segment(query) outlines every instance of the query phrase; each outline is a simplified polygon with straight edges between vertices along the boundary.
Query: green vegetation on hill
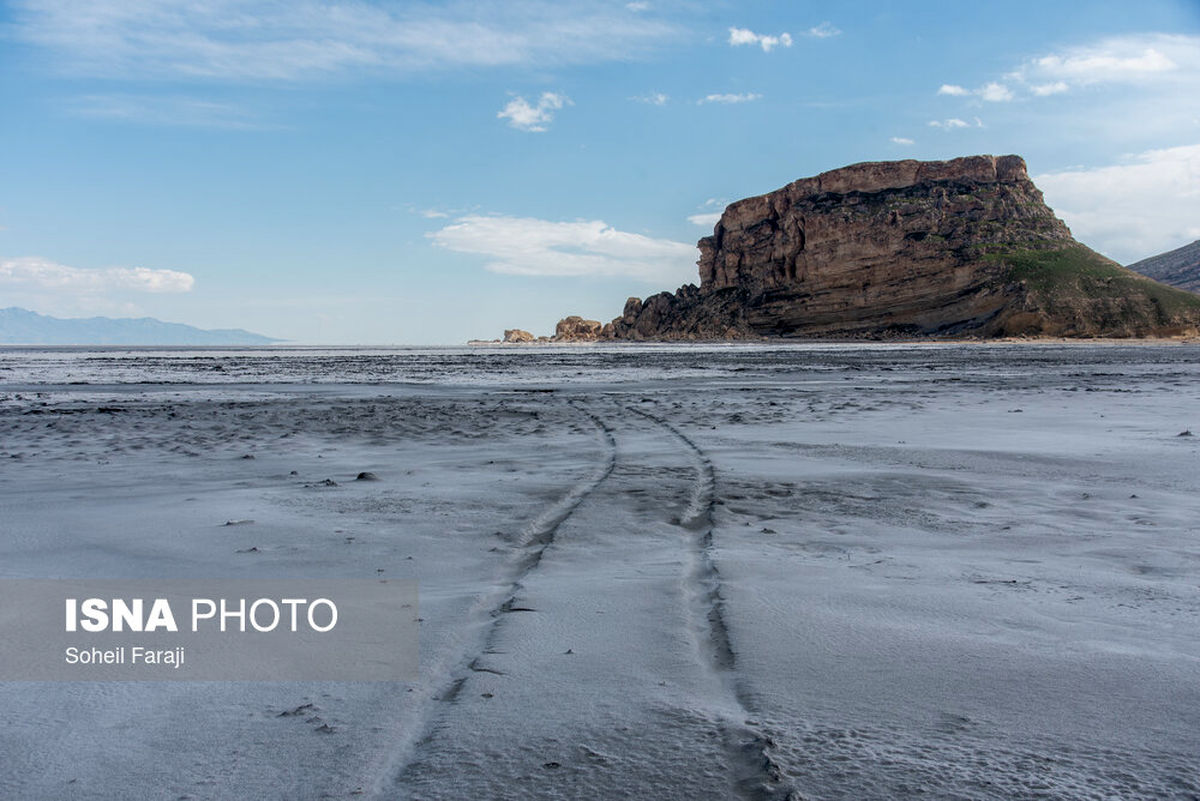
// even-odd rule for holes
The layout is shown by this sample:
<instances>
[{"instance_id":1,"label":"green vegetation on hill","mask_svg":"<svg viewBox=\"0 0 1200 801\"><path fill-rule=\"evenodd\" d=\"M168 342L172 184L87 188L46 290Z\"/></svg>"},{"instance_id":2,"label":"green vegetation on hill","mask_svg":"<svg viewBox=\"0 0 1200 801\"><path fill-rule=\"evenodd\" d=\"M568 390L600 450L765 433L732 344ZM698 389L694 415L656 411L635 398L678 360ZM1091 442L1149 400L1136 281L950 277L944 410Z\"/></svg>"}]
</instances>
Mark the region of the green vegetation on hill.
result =
<instances>
[{"instance_id":1,"label":"green vegetation on hill","mask_svg":"<svg viewBox=\"0 0 1200 801\"><path fill-rule=\"evenodd\" d=\"M1016 250L988 256L1009 266L1010 279L1024 282L1033 291L1048 298L1080 296L1130 299L1141 296L1156 304L1168 315L1192 310L1200 311L1200 295L1164 285L1121 266L1082 245L1073 244L1057 248L1038 250Z\"/></svg>"},{"instance_id":2,"label":"green vegetation on hill","mask_svg":"<svg viewBox=\"0 0 1200 801\"><path fill-rule=\"evenodd\" d=\"M1026 293L1025 311L1013 319L1018 330L1027 325L1042 333L1072 336L1093 336L1097 335L1134 336L1182 334L1200 327L1200 296L1155 281L1125 268L1078 243L1066 243L1042 248L1003 248L984 255L984 260L1004 265L1009 283L1024 285ZM1053 323L1034 323L1029 315L1036 310Z\"/></svg>"}]
</instances>

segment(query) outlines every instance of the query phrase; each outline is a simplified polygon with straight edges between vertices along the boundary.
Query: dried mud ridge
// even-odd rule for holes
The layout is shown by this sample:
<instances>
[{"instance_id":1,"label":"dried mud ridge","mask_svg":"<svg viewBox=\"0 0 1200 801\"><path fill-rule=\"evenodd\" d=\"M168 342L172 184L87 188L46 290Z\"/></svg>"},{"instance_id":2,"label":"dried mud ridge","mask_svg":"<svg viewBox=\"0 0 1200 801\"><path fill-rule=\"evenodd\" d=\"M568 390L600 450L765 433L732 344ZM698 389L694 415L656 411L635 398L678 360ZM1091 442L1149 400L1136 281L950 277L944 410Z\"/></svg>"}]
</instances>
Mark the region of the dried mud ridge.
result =
<instances>
[{"instance_id":1,"label":"dried mud ridge","mask_svg":"<svg viewBox=\"0 0 1200 801\"><path fill-rule=\"evenodd\" d=\"M747 721L758 714L743 681L736 675L737 659L726 617L720 574L714 558L714 512L716 504L716 480L713 462L695 442L665 419L629 406L626 411L639 415L665 430L682 445L693 462L696 476L680 526L687 531L690 549L687 582L690 606L700 629L707 635L698 642L701 660L720 677L733 707L740 710L743 722L727 719L720 722L719 727L738 798L756 801L777 800L800 801L799 791L787 783L782 769L772 756L773 740Z\"/></svg>"},{"instance_id":2,"label":"dried mud ridge","mask_svg":"<svg viewBox=\"0 0 1200 801\"><path fill-rule=\"evenodd\" d=\"M720 575L714 556L715 473L712 461L694 441L663 418L628 405L616 408L618 420L643 419L679 445L679 452L688 462L693 478L679 517L674 521L684 536L686 550L682 583L686 603L699 636L695 638L696 658L704 670L715 676L724 696L713 700L720 711L714 713L732 783L730 796L749 801L799 801L801 797L772 755L773 738L757 728L755 705L737 672L737 657L726 618ZM439 734L437 704L458 702L473 673L506 674L486 665L487 656L495 652L497 636L508 614L540 611L519 604L525 580L538 568L561 527L617 468L618 447L612 424L573 400L567 404L594 425L603 452L593 471L540 511L511 538L512 551L503 574L497 581L504 591L491 593L473 608L472 616L483 621L483 636L467 647L451 677L430 695L420 726L420 735L376 789L381 794L405 783L404 775L426 749L435 749Z\"/></svg>"},{"instance_id":3,"label":"dried mud ridge","mask_svg":"<svg viewBox=\"0 0 1200 801\"><path fill-rule=\"evenodd\" d=\"M445 702L455 702L471 673L488 673L503 675L501 671L481 666L481 658L494 650L496 634L504 614L536 611L519 605L518 598L523 588L522 582L540 563L545 552L554 542L559 529L575 510L614 470L616 463L616 442L611 432L598 416L572 405L595 425L604 449L604 456L593 472L570 488L562 497L545 508L519 531L514 539L514 549L504 579L506 591L504 600L489 610L487 614L491 619L481 653L473 657L466 667L466 672L454 679L437 700Z\"/></svg>"},{"instance_id":4,"label":"dried mud ridge","mask_svg":"<svg viewBox=\"0 0 1200 801\"><path fill-rule=\"evenodd\" d=\"M540 563L546 550L554 543L558 530L578 507L614 470L616 463L616 440L602 419L573 403L569 406L588 419L596 428L603 455L591 473L576 483L560 498L547 506L512 537L512 553L496 583L501 589L487 594L471 609L471 617L484 622L482 639L466 647L467 655L461 658L457 667L447 672L452 678L430 696L434 702L453 703L457 701L472 673L504 673L481 665L483 658L494 650L495 637L506 614L535 611L518 605L517 599L523 587L523 581ZM415 723L421 734L409 750L375 789L381 794L395 783L400 783L416 752L431 746L436 738L436 710L427 709L422 721Z\"/></svg>"}]
</instances>

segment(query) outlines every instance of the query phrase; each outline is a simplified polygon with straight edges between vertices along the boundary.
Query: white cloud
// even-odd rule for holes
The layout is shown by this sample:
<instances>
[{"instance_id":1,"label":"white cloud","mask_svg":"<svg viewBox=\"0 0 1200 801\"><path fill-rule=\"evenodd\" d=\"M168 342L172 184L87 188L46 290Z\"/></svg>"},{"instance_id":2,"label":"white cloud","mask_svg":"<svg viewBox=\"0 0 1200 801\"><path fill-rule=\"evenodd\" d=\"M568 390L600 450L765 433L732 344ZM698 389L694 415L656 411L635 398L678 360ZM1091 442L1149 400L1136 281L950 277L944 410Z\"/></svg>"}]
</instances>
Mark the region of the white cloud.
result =
<instances>
[{"instance_id":1,"label":"white cloud","mask_svg":"<svg viewBox=\"0 0 1200 801\"><path fill-rule=\"evenodd\" d=\"M536 105L532 105L522 96L515 97L497 114L497 118L503 119L507 118L511 127L530 132L545 132L549 123L554 120L554 113L572 102L567 96L551 92L543 92Z\"/></svg>"},{"instance_id":2,"label":"white cloud","mask_svg":"<svg viewBox=\"0 0 1200 801\"><path fill-rule=\"evenodd\" d=\"M94 294L121 290L154 293L180 293L190 291L194 285L194 277L183 272L135 267L117 267L98 269L77 268L34 257L25 257L0 261L0 286L11 289L51 290L58 293L75 294Z\"/></svg>"},{"instance_id":3,"label":"white cloud","mask_svg":"<svg viewBox=\"0 0 1200 801\"><path fill-rule=\"evenodd\" d=\"M946 130L962 129L971 127L970 124L958 118L950 118L945 120L933 120L928 123L929 126Z\"/></svg>"},{"instance_id":4,"label":"white cloud","mask_svg":"<svg viewBox=\"0 0 1200 801\"><path fill-rule=\"evenodd\" d=\"M966 96L971 94L970 90L958 85L947 84L943 84L936 93L940 95L961 96Z\"/></svg>"},{"instance_id":5,"label":"white cloud","mask_svg":"<svg viewBox=\"0 0 1200 801\"><path fill-rule=\"evenodd\" d=\"M843 32L827 21L825 21L811 28L807 31L807 35L814 38L831 38L839 35Z\"/></svg>"},{"instance_id":6,"label":"white cloud","mask_svg":"<svg viewBox=\"0 0 1200 801\"><path fill-rule=\"evenodd\" d=\"M636 96L630 99L638 102L656 106L665 106L669 101L669 95L659 92L654 92L640 96Z\"/></svg>"},{"instance_id":7,"label":"white cloud","mask_svg":"<svg viewBox=\"0 0 1200 801\"><path fill-rule=\"evenodd\" d=\"M1055 128L1088 126L1098 136L1108 133L1129 142L1153 143L1153 132L1174 133L1185 127L1195 128L1200 103L1200 36L1156 33L1110 37L1032 57L1010 71L974 90L955 84L942 84L936 94L960 97L974 97L989 102L1009 102L1021 96L1034 100L1062 94L1082 98L1070 108L1069 119L1053 122ZM1041 105L1039 113L1043 115L1058 113L1058 109ZM1091 89L1090 93L1079 92L1082 87ZM1088 103L1089 107L1082 109L1078 103Z\"/></svg>"},{"instance_id":8,"label":"white cloud","mask_svg":"<svg viewBox=\"0 0 1200 801\"><path fill-rule=\"evenodd\" d=\"M1065 92L1070 89L1070 85L1063 81L1056 81L1049 83L1032 85L1030 88L1034 95L1041 97L1048 96Z\"/></svg>"},{"instance_id":9,"label":"white cloud","mask_svg":"<svg viewBox=\"0 0 1200 801\"><path fill-rule=\"evenodd\" d=\"M1011 90L1005 85L995 82L990 82L976 92L982 99L989 102L1004 102L1011 101L1014 96Z\"/></svg>"},{"instance_id":10,"label":"white cloud","mask_svg":"<svg viewBox=\"0 0 1200 801\"><path fill-rule=\"evenodd\" d=\"M900 145L907 146L914 145L916 142L912 139L904 137L891 137L890 141L895 144Z\"/></svg>"},{"instance_id":11,"label":"white cloud","mask_svg":"<svg viewBox=\"0 0 1200 801\"><path fill-rule=\"evenodd\" d=\"M636 13L642 12L648 10L650 7L650 3L642 0L636 0L633 2L628 2L625 7L629 10Z\"/></svg>"},{"instance_id":12,"label":"white cloud","mask_svg":"<svg viewBox=\"0 0 1200 801\"><path fill-rule=\"evenodd\" d=\"M739 93L737 94L728 93L724 94L709 94L697 102L701 104L711 103L732 104L751 102L762 98L762 94L752 93Z\"/></svg>"},{"instance_id":13,"label":"white cloud","mask_svg":"<svg viewBox=\"0 0 1200 801\"><path fill-rule=\"evenodd\" d=\"M962 86L954 84L942 84L936 94L960 97L977 96L988 102L1003 102L1010 101L1015 97L1009 86L996 82L990 82L975 90L969 90Z\"/></svg>"},{"instance_id":14,"label":"white cloud","mask_svg":"<svg viewBox=\"0 0 1200 801\"><path fill-rule=\"evenodd\" d=\"M457 219L450 225L428 235L436 245L456 252L481 255L488 259L484 268L497 273L532 276L623 276L661 285L674 285L694 280L697 251L693 245L616 230L602 221L556 222L533 218L473 215Z\"/></svg>"},{"instance_id":15,"label":"white cloud","mask_svg":"<svg viewBox=\"0 0 1200 801\"><path fill-rule=\"evenodd\" d=\"M309 0L264 3L259 0L15 0L9 33L51 51L53 67L93 76L156 79L287 81L359 71L412 73L431 69L524 65L548 66L625 59L681 34L676 26L643 14L629 14L630 8L592 0L567 4L541 0L502 4L452 3L445 5Z\"/></svg>"},{"instance_id":16,"label":"white cloud","mask_svg":"<svg viewBox=\"0 0 1200 801\"><path fill-rule=\"evenodd\" d=\"M1195 88L1200 81L1200 36L1156 33L1109 37L1089 44L1071 47L1030 59L1013 71L1009 77L1028 85L1035 96L1046 96L1061 93L1080 86L1107 85L1125 85L1143 87L1170 87L1177 91L1186 87Z\"/></svg>"},{"instance_id":17,"label":"white cloud","mask_svg":"<svg viewBox=\"0 0 1200 801\"><path fill-rule=\"evenodd\" d=\"M1044 193L1047 202L1070 227L1076 238L1121 263L1130 263L1177 247L1200 238L1200 144L1188 146L1151 150L1127 158L1120 164L1084 169L1074 169L1034 176L1034 181Z\"/></svg>"},{"instance_id":18,"label":"white cloud","mask_svg":"<svg viewBox=\"0 0 1200 801\"><path fill-rule=\"evenodd\" d=\"M791 47L793 43L792 38L789 33L784 32L777 36L757 34L748 29L732 27L729 30L729 38L728 42L731 46L750 45L759 45L764 52L769 52L775 47L781 45L785 47Z\"/></svg>"},{"instance_id":19,"label":"white cloud","mask_svg":"<svg viewBox=\"0 0 1200 801\"><path fill-rule=\"evenodd\" d=\"M691 215L687 217L688 222L699 226L712 227L720 220L722 213L716 212L714 213L700 213Z\"/></svg>"},{"instance_id":20,"label":"white cloud","mask_svg":"<svg viewBox=\"0 0 1200 801\"><path fill-rule=\"evenodd\" d=\"M1076 141L1087 153L1111 155L1115 153L1137 151L1191 138L1190 132L1200 131L1200 35L1152 33L1103 38L1039 53L1018 63L978 88L970 89L951 83L943 84L937 94L963 97L977 106L986 101L1025 100L1000 119L1007 126L1017 125L1036 141Z\"/></svg>"},{"instance_id":21,"label":"white cloud","mask_svg":"<svg viewBox=\"0 0 1200 801\"><path fill-rule=\"evenodd\" d=\"M1179 65L1169 56L1152 46L1147 46L1128 40L1109 40L1096 46L1085 48L1076 48L1060 54L1052 54L1035 59L1026 69L1032 73L1053 77L1066 78L1078 83L1117 82L1139 81L1145 77L1178 69Z\"/></svg>"}]
</instances>

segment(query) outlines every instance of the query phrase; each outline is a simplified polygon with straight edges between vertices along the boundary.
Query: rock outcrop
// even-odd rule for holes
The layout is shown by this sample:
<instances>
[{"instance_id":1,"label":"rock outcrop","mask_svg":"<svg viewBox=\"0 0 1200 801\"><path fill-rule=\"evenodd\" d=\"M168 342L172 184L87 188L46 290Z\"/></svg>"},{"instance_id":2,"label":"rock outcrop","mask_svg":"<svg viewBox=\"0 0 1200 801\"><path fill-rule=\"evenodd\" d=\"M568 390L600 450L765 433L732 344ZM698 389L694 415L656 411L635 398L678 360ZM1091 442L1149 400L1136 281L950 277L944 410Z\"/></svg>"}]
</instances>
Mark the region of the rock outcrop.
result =
<instances>
[{"instance_id":1,"label":"rock outcrop","mask_svg":"<svg viewBox=\"0 0 1200 801\"><path fill-rule=\"evenodd\" d=\"M579 316L569 316L557 322L555 334L550 341L559 342L584 341L594 341L600 338L603 328L602 324L598 321L584 319Z\"/></svg>"},{"instance_id":2,"label":"rock outcrop","mask_svg":"<svg viewBox=\"0 0 1200 801\"><path fill-rule=\"evenodd\" d=\"M1019 156L973 156L942 162L902 161L858 164L794 182L776 191L729 205L711 235L700 240L699 287L687 285L674 292L627 300L623 314L597 332L603 339L668 340L781 337L1042 336L1137 336L1194 333L1200 325L1200 297L1162 285L1126 269L1074 241L1068 229L1045 204ZM578 325L569 318L559 323L559 334Z\"/></svg>"},{"instance_id":3,"label":"rock outcrop","mask_svg":"<svg viewBox=\"0 0 1200 801\"><path fill-rule=\"evenodd\" d=\"M1193 292L1200 293L1200 239L1180 248L1128 265L1129 269L1147 276L1163 283Z\"/></svg>"},{"instance_id":4,"label":"rock outcrop","mask_svg":"<svg viewBox=\"0 0 1200 801\"><path fill-rule=\"evenodd\" d=\"M521 329L505 329L502 342L507 343L517 343L517 344L534 342L536 339L532 333Z\"/></svg>"}]
</instances>

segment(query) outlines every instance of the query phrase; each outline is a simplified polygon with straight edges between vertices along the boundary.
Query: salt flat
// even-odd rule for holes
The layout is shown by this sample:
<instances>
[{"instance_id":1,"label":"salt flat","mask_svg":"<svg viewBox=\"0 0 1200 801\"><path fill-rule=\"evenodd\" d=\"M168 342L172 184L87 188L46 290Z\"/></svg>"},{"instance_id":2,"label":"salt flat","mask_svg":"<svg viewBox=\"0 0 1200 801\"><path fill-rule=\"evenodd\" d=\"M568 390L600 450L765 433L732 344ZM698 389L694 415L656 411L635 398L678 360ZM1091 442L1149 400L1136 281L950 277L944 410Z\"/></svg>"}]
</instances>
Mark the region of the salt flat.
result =
<instances>
[{"instance_id":1,"label":"salt flat","mask_svg":"<svg viewBox=\"0 0 1200 801\"><path fill-rule=\"evenodd\" d=\"M419 351L0 351L0 575L7 577L410 577L420 582L421 675L414 683L0 683L0 797L25 799L628 798L1200 798L1200 435L1200 371L1200 346L1167 344L552 348Z\"/></svg>"}]
</instances>

